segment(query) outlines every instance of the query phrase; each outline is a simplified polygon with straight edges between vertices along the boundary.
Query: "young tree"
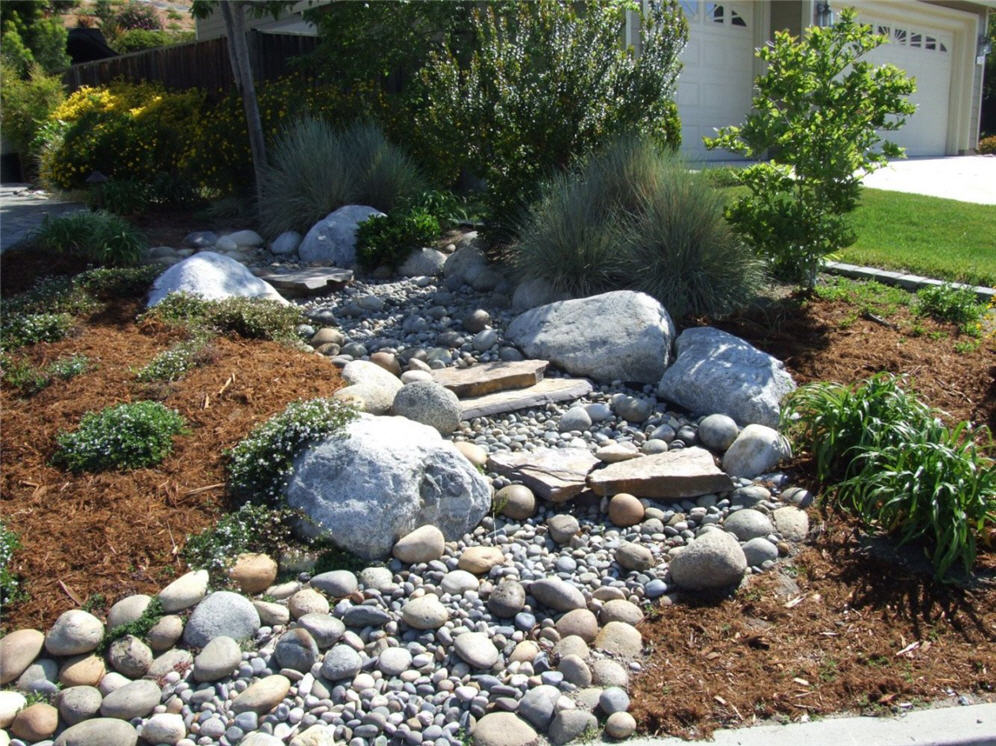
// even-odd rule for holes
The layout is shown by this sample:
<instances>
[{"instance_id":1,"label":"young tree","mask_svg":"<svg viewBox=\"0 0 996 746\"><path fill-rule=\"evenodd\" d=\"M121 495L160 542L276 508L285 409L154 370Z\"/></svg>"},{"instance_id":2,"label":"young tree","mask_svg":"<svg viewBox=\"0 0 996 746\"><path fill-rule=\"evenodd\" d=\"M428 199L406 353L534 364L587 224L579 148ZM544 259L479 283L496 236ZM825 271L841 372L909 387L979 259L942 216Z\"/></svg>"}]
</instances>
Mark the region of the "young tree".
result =
<instances>
[{"instance_id":1,"label":"young tree","mask_svg":"<svg viewBox=\"0 0 996 746\"><path fill-rule=\"evenodd\" d=\"M860 172L870 172L903 155L903 149L883 138L880 132L897 130L916 109L908 100L916 83L893 65L875 67L861 57L888 40L872 32L871 26L859 24L853 9L844 9L834 27L809 27L801 40L782 32L776 33L774 42L756 52L766 64L766 72L756 79L753 109L742 126L721 127L716 138L705 138L707 148L723 148L755 160L769 155L770 159L739 171L739 181L751 191L727 209L727 217L745 240L769 260L776 275L813 287L823 257L852 243L855 238L845 215L856 207L860 191Z\"/></svg>"},{"instance_id":2,"label":"young tree","mask_svg":"<svg viewBox=\"0 0 996 746\"><path fill-rule=\"evenodd\" d=\"M207 18L220 7L224 17L230 62L236 86L242 98L247 121L253 166L257 200L261 201L262 176L266 163L265 142L254 84L246 34L245 12L247 8L256 18L269 14L277 18L282 9L294 4L292 0L273 0L266 2L251 2L247 0L194 0L190 13L197 18Z\"/></svg>"}]
</instances>

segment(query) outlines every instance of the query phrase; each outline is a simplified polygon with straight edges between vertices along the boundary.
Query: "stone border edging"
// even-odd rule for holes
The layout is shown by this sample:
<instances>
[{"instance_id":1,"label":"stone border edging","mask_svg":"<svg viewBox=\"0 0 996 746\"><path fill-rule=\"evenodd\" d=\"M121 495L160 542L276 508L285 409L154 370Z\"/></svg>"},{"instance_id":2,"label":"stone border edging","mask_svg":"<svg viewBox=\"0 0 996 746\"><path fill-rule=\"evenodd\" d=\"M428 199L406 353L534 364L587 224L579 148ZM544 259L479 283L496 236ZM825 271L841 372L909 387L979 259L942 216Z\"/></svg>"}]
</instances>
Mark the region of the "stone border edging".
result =
<instances>
[{"instance_id":1,"label":"stone border edging","mask_svg":"<svg viewBox=\"0 0 996 746\"><path fill-rule=\"evenodd\" d=\"M996 288L947 282L912 274L843 263L827 261L823 266L824 270L829 273L860 280L873 280L884 284L897 286L913 291L926 287L935 286L949 285L957 289L968 289L974 292L980 301L986 303L996 298Z\"/></svg>"}]
</instances>

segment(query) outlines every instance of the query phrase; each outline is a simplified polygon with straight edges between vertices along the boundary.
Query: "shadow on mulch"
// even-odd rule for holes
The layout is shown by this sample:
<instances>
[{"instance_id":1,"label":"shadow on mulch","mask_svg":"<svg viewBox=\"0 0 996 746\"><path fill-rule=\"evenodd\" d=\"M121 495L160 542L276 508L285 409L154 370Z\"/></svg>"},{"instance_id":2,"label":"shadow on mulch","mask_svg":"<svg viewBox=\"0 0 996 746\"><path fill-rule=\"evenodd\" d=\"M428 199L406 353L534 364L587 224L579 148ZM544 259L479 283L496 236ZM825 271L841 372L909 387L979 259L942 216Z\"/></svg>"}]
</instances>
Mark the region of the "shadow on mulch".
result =
<instances>
[{"instance_id":1,"label":"shadow on mulch","mask_svg":"<svg viewBox=\"0 0 996 746\"><path fill-rule=\"evenodd\" d=\"M739 727L773 719L785 722L850 711L884 715L945 697L965 695L977 701L993 701L996 672L996 554L980 556L977 582L969 589L940 585L922 572L907 569L869 549L856 528L838 516L824 516L812 542L776 572L749 577L733 597L711 606L682 604L658 608L640 627L653 652L632 688L633 712L643 731L700 739L719 727Z\"/></svg>"},{"instance_id":2,"label":"shadow on mulch","mask_svg":"<svg viewBox=\"0 0 996 746\"><path fill-rule=\"evenodd\" d=\"M70 381L57 381L31 398L21 398L6 385L0 394L3 416L3 468L0 477L0 509L6 526L18 534L23 547L15 554L11 569L22 577L27 598L4 614L2 625L6 630L26 626L44 629L74 602L112 602L131 593L154 593L185 569L179 555L187 535L211 526L224 511L225 451L241 441L253 426L283 409L291 400L328 396L342 385L336 368L325 358L266 341L218 338L209 362L173 384L147 385L136 382L135 371L179 339L177 331L154 325L135 326L140 303L116 303L86 320L79 335L56 343L39 344L15 354L41 366L65 355L84 354L98 367ZM50 466L58 431L74 429L86 411L152 397L179 411L186 419L190 433L176 437L173 454L156 468L75 475Z\"/></svg>"}]
</instances>

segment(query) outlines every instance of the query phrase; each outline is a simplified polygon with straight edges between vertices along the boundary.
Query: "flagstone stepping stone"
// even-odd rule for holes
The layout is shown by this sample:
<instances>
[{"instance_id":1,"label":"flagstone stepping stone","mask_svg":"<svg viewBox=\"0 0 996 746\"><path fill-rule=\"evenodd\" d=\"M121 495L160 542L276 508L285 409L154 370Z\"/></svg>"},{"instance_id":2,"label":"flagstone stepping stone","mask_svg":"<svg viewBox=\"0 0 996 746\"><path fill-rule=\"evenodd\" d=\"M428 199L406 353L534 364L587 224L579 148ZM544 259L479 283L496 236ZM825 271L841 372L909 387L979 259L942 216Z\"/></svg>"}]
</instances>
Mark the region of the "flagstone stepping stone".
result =
<instances>
[{"instance_id":1,"label":"flagstone stepping stone","mask_svg":"<svg viewBox=\"0 0 996 746\"><path fill-rule=\"evenodd\" d=\"M596 494L603 496L624 492L640 497L659 499L679 499L732 490L734 485L729 476L716 466L712 455L705 449L694 447L650 455L611 464L590 474L587 482Z\"/></svg>"},{"instance_id":2,"label":"flagstone stepping stone","mask_svg":"<svg viewBox=\"0 0 996 746\"><path fill-rule=\"evenodd\" d=\"M550 363L543 360L523 360L512 362L496 362L480 364L461 369L457 368L445 368L431 372L435 381L453 392L459 397L476 397L495 392L530 387L543 380L545 370Z\"/></svg>"},{"instance_id":3,"label":"flagstone stepping stone","mask_svg":"<svg viewBox=\"0 0 996 746\"><path fill-rule=\"evenodd\" d=\"M521 481L538 496L557 503L569 500L585 489L588 473L600 462L586 449L574 448L556 449L542 448L531 452L497 453L489 455L488 468L503 476ZM615 491L634 491L620 489Z\"/></svg>"},{"instance_id":4,"label":"flagstone stepping stone","mask_svg":"<svg viewBox=\"0 0 996 746\"><path fill-rule=\"evenodd\" d=\"M547 404L578 399L590 394L594 388L588 379L551 378L542 380L527 388L495 392L481 396L461 399L461 419L466 420L510 412L528 408L541 407Z\"/></svg>"},{"instance_id":5,"label":"flagstone stepping stone","mask_svg":"<svg viewBox=\"0 0 996 746\"><path fill-rule=\"evenodd\" d=\"M289 273L280 274L266 273L257 276L286 295L293 297L303 297L317 295L341 289L351 282L354 274L352 270L329 267L312 267Z\"/></svg>"}]
</instances>

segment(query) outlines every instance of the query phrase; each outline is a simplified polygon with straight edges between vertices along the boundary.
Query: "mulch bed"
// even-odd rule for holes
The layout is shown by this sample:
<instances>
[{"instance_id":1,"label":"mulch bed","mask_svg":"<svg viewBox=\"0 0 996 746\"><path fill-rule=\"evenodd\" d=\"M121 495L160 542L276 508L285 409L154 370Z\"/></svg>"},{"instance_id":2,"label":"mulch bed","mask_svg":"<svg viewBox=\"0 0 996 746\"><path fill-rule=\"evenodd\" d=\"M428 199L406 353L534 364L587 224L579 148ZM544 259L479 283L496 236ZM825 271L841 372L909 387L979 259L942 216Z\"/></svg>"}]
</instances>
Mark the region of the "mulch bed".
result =
<instances>
[{"instance_id":1,"label":"mulch bed","mask_svg":"<svg viewBox=\"0 0 996 746\"><path fill-rule=\"evenodd\" d=\"M243 439L253 426L280 411L291 401L329 395L342 384L337 371L325 358L292 350L278 343L221 338L214 341L210 363L187 374L181 381L169 384L141 384L133 372L181 338L175 330L147 325L141 329L134 321L141 308L137 303L119 303L85 321L79 335L56 343L36 345L25 353L31 361L42 366L64 355L84 354L99 367L70 381L57 381L31 398L18 398L6 385L0 396L3 413L3 471L0 480L0 509L6 526L20 535L23 546L13 561L29 597L4 614L2 625L6 630L27 626L45 629L64 610L89 599L100 607L98 595L110 603L129 593L154 593L185 569L178 555L187 535L211 526L224 511L225 451ZM140 399L157 399L184 415L191 433L175 438L175 452L156 468L75 476L49 465L58 431L74 429L85 412Z\"/></svg>"},{"instance_id":2,"label":"mulch bed","mask_svg":"<svg viewBox=\"0 0 996 746\"><path fill-rule=\"evenodd\" d=\"M41 365L63 355L82 353L99 362L100 369L22 400L6 387L0 395L3 412L3 471L0 480L0 514L25 544L13 561L29 595L0 621L5 630L28 626L44 629L67 607L102 596L106 604L132 592L154 593L184 569L179 553L187 534L209 527L224 511L225 453L255 425L296 399L330 395L341 383L329 361L268 342L219 339L211 362L169 386L147 386L135 381L134 371L178 339L174 330L134 324L139 305L121 302L83 322L80 335L22 353ZM811 509L814 539L778 571L754 577L733 597L714 605L661 607L642 626L652 651L632 690L633 711L643 730L693 736L770 717L793 720L848 710L885 711L956 694L992 700L996 668L996 556L985 547L978 563L978 582L968 589L939 586L923 571L922 562L897 563L896 556L918 559L915 551L893 555L863 537L849 521ZM767 305L716 323L783 360L799 383L820 380L854 383L882 370L911 375L919 395L952 418L996 425L996 339L991 337L972 352L955 353L956 329L924 319L922 336L911 336L912 317L904 310L889 319L898 329L859 317L845 304L785 295ZM58 430L74 428L85 411L141 398L158 398L187 417L192 433L176 439L176 452L156 469L75 477L48 465ZM52 264L27 252L6 252L0 261L4 294L23 289ZM796 481L816 490L805 457L791 465ZM157 238L173 238L197 225L152 228Z\"/></svg>"}]
</instances>

